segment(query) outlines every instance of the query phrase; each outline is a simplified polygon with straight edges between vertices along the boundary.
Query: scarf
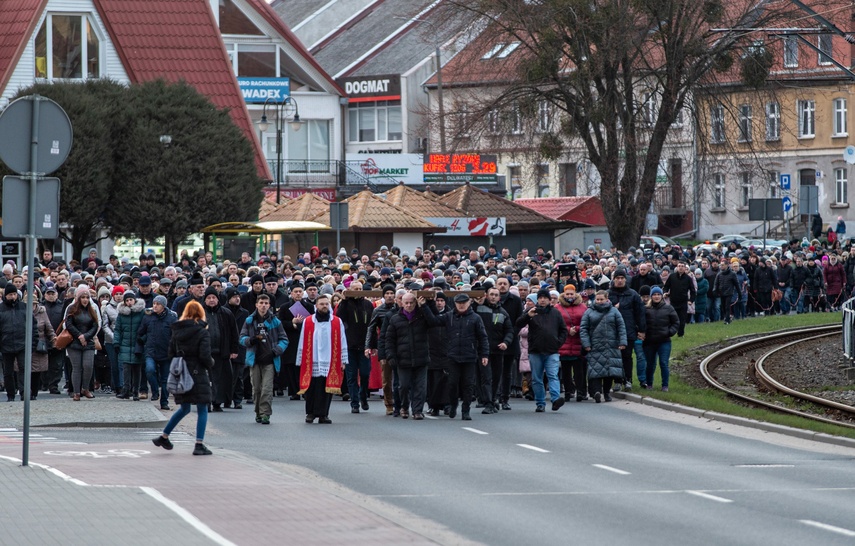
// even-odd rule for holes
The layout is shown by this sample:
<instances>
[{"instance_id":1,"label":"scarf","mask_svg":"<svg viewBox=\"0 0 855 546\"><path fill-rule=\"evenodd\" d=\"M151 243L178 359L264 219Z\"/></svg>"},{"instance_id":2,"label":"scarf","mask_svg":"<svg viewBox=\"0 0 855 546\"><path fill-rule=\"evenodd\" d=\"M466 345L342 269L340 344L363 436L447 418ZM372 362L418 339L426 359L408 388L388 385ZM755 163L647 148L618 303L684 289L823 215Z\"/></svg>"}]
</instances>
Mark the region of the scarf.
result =
<instances>
[{"instance_id":1,"label":"scarf","mask_svg":"<svg viewBox=\"0 0 855 546\"><path fill-rule=\"evenodd\" d=\"M412 322L414 319L416 314L415 310L411 312L409 312L405 309L402 310L403 315L407 318L408 322Z\"/></svg>"}]
</instances>

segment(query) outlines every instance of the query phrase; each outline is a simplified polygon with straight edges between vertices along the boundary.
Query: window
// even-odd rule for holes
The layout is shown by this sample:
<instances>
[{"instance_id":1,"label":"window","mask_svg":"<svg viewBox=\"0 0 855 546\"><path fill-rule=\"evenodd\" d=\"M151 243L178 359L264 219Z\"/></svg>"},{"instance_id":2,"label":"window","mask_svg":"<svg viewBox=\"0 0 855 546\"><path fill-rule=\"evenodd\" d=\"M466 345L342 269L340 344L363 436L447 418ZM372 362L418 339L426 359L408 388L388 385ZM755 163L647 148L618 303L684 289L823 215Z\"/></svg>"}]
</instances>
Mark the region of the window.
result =
<instances>
[{"instance_id":1,"label":"window","mask_svg":"<svg viewBox=\"0 0 855 546\"><path fill-rule=\"evenodd\" d=\"M835 170L836 189L835 198L837 204L844 204L848 203L848 173L846 168L839 168Z\"/></svg>"},{"instance_id":2,"label":"window","mask_svg":"<svg viewBox=\"0 0 855 546\"><path fill-rule=\"evenodd\" d=\"M83 79L100 77L101 41L89 17L82 15L60 15L48 14L36 35L35 44L35 77L45 79Z\"/></svg>"},{"instance_id":3,"label":"window","mask_svg":"<svg viewBox=\"0 0 855 546\"><path fill-rule=\"evenodd\" d=\"M799 63L798 55L799 51L798 46L798 37L794 35L784 37L784 66L788 68L793 68L798 67L798 61Z\"/></svg>"},{"instance_id":4,"label":"window","mask_svg":"<svg viewBox=\"0 0 855 546\"><path fill-rule=\"evenodd\" d=\"M307 170L311 172L329 172L330 146L329 121L325 120L308 120L300 130L287 132L287 144L288 148L287 159L292 160L305 160L313 163L307 164Z\"/></svg>"},{"instance_id":5,"label":"window","mask_svg":"<svg viewBox=\"0 0 855 546\"><path fill-rule=\"evenodd\" d=\"M815 101L811 100L798 100L799 131L798 134L799 138L813 138L815 135Z\"/></svg>"},{"instance_id":6,"label":"window","mask_svg":"<svg viewBox=\"0 0 855 546\"><path fill-rule=\"evenodd\" d=\"M820 65L828 65L832 64L832 34L823 34L818 36L819 62Z\"/></svg>"},{"instance_id":7,"label":"window","mask_svg":"<svg viewBox=\"0 0 855 546\"><path fill-rule=\"evenodd\" d=\"M848 132L847 113L847 101L843 98L838 98L833 101L833 136L847 136Z\"/></svg>"},{"instance_id":8,"label":"window","mask_svg":"<svg viewBox=\"0 0 855 546\"><path fill-rule=\"evenodd\" d=\"M272 45L261 45L237 44L237 77L276 77L276 48Z\"/></svg>"},{"instance_id":9,"label":"window","mask_svg":"<svg viewBox=\"0 0 855 546\"><path fill-rule=\"evenodd\" d=\"M683 109L680 109L676 111L672 125L674 127L682 127L684 123L683 114Z\"/></svg>"},{"instance_id":10,"label":"window","mask_svg":"<svg viewBox=\"0 0 855 546\"><path fill-rule=\"evenodd\" d=\"M512 134L520 134L523 132L522 121L522 117L519 105L517 101L514 101L511 106L510 113L509 112L510 120L510 125L509 129Z\"/></svg>"},{"instance_id":11,"label":"window","mask_svg":"<svg viewBox=\"0 0 855 546\"><path fill-rule=\"evenodd\" d=\"M493 134L498 134L500 129L500 115L498 109L495 108L488 111L487 117L487 121L488 131Z\"/></svg>"},{"instance_id":12,"label":"window","mask_svg":"<svg viewBox=\"0 0 855 546\"><path fill-rule=\"evenodd\" d=\"M724 113L724 108L721 104L711 107L711 142L716 143L723 143L725 140Z\"/></svg>"},{"instance_id":13,"label":"window","mask_svg":"<svg viewBox=\"0 0 855 546\"><path fill-rule=\"evenodd\" d=\"M506 46L506 43L499 43L494 45L490 50L486 52L482 58L482 60L492 59L494 56Z\"/></svg>"},{"instance_id":14,"label":"window","mask_svg":"<svg viewBox=\"0 0 855 546\"><path fill-rule=\"evenodd\" d=\"M551 105L546 101L541 99L538 103L537 131L541 133L549 132L551 127L552 118Z\"/></svg>"},{"instance_id":15,"label":"window","mask_svg":"<svg viewBox=\"0 0 855 546\"><path fill-rule=\"evenodd\" d=\"M713 209L724 209L725 205L725 179L724 175L720 173L716 173L714 176L713 201Z\"/></svg>"},{"instance_id":16,"label":"window","mask_svg":"<svg viewBox=\"0 0 855 546\"><path fill-rule=\"evenodd\" d=\"M740 207L749 207L749 202L752 197L751 177L749 172L742 172L739 174L740 182Z\"/></svg>"},{"instance_id":17,"label":"window","mask_svg":"<svg viewBox=\"0 0 855 546\"><path fill-rule=\"evenodd\" d=\"M780 122L780 105L776 102L771 102L766 104L766 141L775 141L780 140L781 127Z\"/></svg>"},{"instance_id":18,"label":"window","mask_svg":"<svg viewBox=\"0 0 855 546\"><path fill-rule=\"evenodd\" d=\"M349 118L349 142L398 141L402 140L402 125L400 101L380 101L351 104L348 112Z\"/></svg>"},{"instance_id":19,"label":"window","mask_svg":"<svg viewBox=\"0 0 855 546\"><path fill-rule=\"evenodd\" d=\"M646 126L651 127L655 124L657 114L656 110L657 108L655 92L645 92L642 97L642 121Z\"/></svg>"},{"instance_id":20,"label":"window","mask_svg":"<svg viewBox=\"0 0 855 546\"><path fill-rule=\"evenodd\" d=\"M550 168L549 164L538 164L535 168L535 177L538 190L538 197L549 197L550 193L549 178Z\"/></svg>"},{"instance_id":21,"label":"window","mask_svg":"<svg viewBox=\"0 0 855 546\"><path fill-rule=\"evenodd\" d=\"M520 46L520 42L513 42L501 51L496 57L498 59L503 59L507 57L512 53Z\"/></svg>"},{"instance_id":22,"label":"window","mask_svg":"<svg viewBox=\"0 0 855 546\"><path fill-rule=\"evenodd\" d=\"M751 142L752 138L752 109L750 105L744 104L739 107L739 142Z\"/></svg>"},{"instance_id":23,"label":"window","mask_svg":"<svg viewBox=\"0 0 855 546\"><path fill-rule=\"evenodd\" d=\"M469 114L468 110L464 109L459 109L455 115L455 127L456 135L461 138L467 137L470 135Z\"/></svg>"},{"instance_id":24,"label":"window","mask_svg":"<svg viewBox=\"0 0 855 546\"><path fill-rule=\"evenodd\" d=\"M510 181L511 187L519 187L522 185L521 166L508 166L508 177Z\"/></svg>"},{"instance_id":25,"label":"window","mask_svg":"<svg viewBox=\"0 0 855 546\"><path fill-rule=\"evenodd\" d=\"M777 171L769 171L769 198L780 198L780 173Z\"/></svg>"}]
</instances>

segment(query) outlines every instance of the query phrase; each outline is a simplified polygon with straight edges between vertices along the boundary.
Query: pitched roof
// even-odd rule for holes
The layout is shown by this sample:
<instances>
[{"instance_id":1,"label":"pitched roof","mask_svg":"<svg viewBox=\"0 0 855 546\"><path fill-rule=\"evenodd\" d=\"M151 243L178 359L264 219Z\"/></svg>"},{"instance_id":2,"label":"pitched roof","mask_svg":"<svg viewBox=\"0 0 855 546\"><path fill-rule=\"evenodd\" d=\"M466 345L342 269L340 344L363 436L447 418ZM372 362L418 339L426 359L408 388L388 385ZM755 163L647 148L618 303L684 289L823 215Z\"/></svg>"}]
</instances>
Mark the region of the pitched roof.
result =
<instances>
[{"instance_id":1,"label":"pitched roof","mask_svg":"<svg viewBox=\"0 0 855 546\"><path fill-rule=\"evenodd\" d=\"M446 194L439 196L437 201L445 205L459 210L472 217L505 217L509 229L530 228L536 227L550 229L558 227L562 222L548 217L519 204L471 185L466 184Z\"/></svg>"},{"instance_id":2,"label":"pitched roof","mask_svg":"<svg viewBox=\"0 0 855 546\"><path fill-rule=\"evenodd\" d=\"M258 216L260 220L261 219L279 206L275 201L275 198L271 199L269 196L265 195L261 202ZM291 201L287 197L285 202Z\"/></svg>"},{"instance_id":3,"label":"pitched roof","mask_svg":"<svg viewBox=\"0 0 855 546\"><path fill-rule=\"evenodd\" d=\"M4 0L0 9L0 36L0 90L5 88L17 62L27 45L27 38L33 34L39 16L48 0Z\"/></svg>"},{"instance_id":4,"label":"pitched roof","mask_svg":"<svg viewBox=\"0 0 855 546\"><path fill-rule=\"evenodd\" d=\"M361 232L387 232L391 231L423 233L438 232L445 232L444 228L440 228L403 208L396 206L367 190L365 190L345 200L349 205L348 212L350 227L350 231ZM327 210L310 220L329 225L329 206Z\"/></svg>"},{"instance_id":5,"label":"pitched roof","mask_svg":"<svg viewBox=\"0 0 855 546\"><path fill-rule=\"evenodd\" d=\"M265 222L270 221L309 221L325 212L328 216L330 206L330 202L310 192L306 192L299 197L282 203L266 214L260 217L259 221Z\"/></svg>"},{"instance_id":6,"label":"pitched roof","mask_svg":"<svg viewBox=\"0 0 855 546\"><path fill-rule=\"evenodd\" d=\"M210 99L216 107L228 109L233 121L254 145L256 166L260 177L268 179L272 178L235 77L217 24L207 0L92 0L101 16L131 81L135 83L161 78L167 81L184 80Z\"/></svg>"},{"instance_id":7,"label":"pitched roof","mask_svg":"<svg viewBox=\"0 0 855 546\"><path fill-rule=\"evenodd\" d=\"M536 198L516 199L514 202L527 207L541 214L557 220L568 220L592 226L602 226L606 224L601 202L598 196L580 196L578 197Z\"/></svg>"},{"instance_id":8,"label":"pitched roof","mask_svg":"<svg viewBox=\"0 0 855 546\"><path fill-rule=\"evenodd\" d=\"M399 185L381 195L389 203L423 217L456 217L461 215L461 211L456 210L436 201L436 200L403 184Z\"/></svg>"}]
</instances>

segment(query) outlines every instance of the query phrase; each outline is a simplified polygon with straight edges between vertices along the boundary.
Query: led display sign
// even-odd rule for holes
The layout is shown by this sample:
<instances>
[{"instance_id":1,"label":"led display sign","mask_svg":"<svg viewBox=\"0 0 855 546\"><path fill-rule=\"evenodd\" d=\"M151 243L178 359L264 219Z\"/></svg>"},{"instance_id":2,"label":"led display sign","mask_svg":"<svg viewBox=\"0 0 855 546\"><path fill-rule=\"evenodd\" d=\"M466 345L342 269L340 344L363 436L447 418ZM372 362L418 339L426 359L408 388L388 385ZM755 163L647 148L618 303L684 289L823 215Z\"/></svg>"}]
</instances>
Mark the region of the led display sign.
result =
<instances>
[{"instance_id":1,"label":"led display sign","mask_svg":"<svg viewBox=\"0 0 855 546\"><path fill-rule=\"evenodd\" d=\"M453 154L426 154L424 158L423 171L425 183L496 183L497 179L496 155L484 155L476 153L455 153Z\"/></svg>"}]
</instances>

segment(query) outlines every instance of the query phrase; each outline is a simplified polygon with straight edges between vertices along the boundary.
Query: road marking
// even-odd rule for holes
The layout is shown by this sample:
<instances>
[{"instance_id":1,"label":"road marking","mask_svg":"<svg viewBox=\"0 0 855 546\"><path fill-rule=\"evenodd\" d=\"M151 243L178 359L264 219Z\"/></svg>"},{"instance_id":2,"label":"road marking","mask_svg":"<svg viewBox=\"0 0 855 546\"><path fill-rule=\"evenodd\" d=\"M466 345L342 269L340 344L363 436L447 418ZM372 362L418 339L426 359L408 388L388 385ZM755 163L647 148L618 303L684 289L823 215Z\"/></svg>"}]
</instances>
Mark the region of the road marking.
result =
<instances>
[{"instance_id":1,"label":"road marking","mask_svg":"<svg viewBox=\"0 0 855 546\"><path fill-rule=\"evenodd\" d=\"M440 418L436 416L426 415L425 414L425 418L428 419L436 420Z\"/></svg>"},{"instance_id":2,"label":"road marking","mask_svg":"<svg viewBox=\"0 0 855 546\"><path fill-rule=\"evenodd\" d=\"M543 453L549 453L549 451L538 447L526 444L516 444L517 446L528 449L538 452Z\"/></svg>"},{"instance_id":3,"label":"road marking","mask_svg":"<svg viewBox=\"0 0 855 546\"><path fill-rule=\"evenodd\" d=\"M465 430L481 435L487 435L490 433L469 427L460 427L464 430Z\"/></svg>"},{"instance_id":4,"label":"road marking","mask_svg":"<svg viewBox=\"0 0 855 546\"><path fill-rule=\"evenodd\" d=\"M703 498L717 502L724 503L729 503L734 502L730 499L725 498L693 490L687 490L686 493Z\"/></svg>"},{"instance_id":5,"label":"road marking","mask_svg":"<svg viewBox=\"0 0 855 546\"><path fill-rule=\"evenodd\" d=\"M792 468L796 465L782 464L742 464L740 465L734 465L734 467L739 468Z\"/></svg>"},{"instance_id":6,"label":"road marking","mask_svg":"<svg viewBox=\"0 0 855 546\"><path fill-rule=\"evenodd\" d=\"M818 528L850 537L855 537L855 531L826 524L810 520L799 520L801 523Z\"/></svg>"},{"instance_id":7,"label":"road marking","mask_svg":"<svg viewBox=\"0 0 855 546\"><path fill-rule=\"evenodd\" d=\"M629 475L632 473L612 467L604 465L598 464L593 464L592 466L605 470L621 475Z\"/></svg>"},{"instance_id":8,"label":"road marking","mask_svg":"<svg viewBox=\"0 0 855 546\"><path fill-rule=\"evenodd\" d=\"M213 530L191 513L172 500L166 497L154 488L142 486L140 489L147 494L174 512L186 522L207 537L217 544L224 546L236 546L235 544Z\"/></svg>"}]
</instances>

